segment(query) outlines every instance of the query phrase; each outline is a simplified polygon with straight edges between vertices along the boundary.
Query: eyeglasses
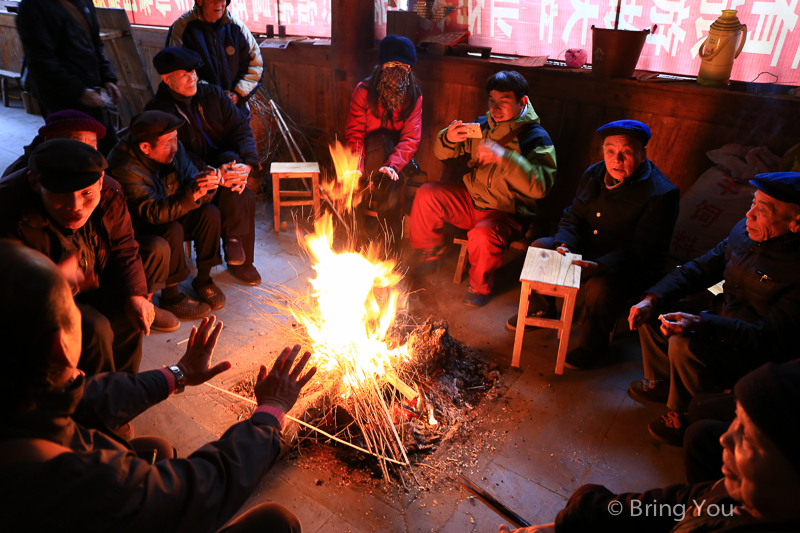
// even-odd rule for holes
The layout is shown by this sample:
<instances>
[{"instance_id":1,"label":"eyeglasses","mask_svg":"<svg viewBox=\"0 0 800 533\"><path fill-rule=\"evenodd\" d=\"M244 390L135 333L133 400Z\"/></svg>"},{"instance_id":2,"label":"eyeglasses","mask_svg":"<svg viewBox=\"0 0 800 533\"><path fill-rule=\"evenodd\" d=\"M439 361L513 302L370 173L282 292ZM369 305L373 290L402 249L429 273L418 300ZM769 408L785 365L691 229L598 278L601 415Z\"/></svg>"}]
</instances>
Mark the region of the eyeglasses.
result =
<instances>
[{"instance_id":1,"label":"eyeglasses","mask_svg":"<svg viewBox=\"0 0 800 533\"><path fill-rule=\"evenodd\" d=\"M403 70L407 72L411 70L411 66L407 64L401 62L395 61L391 61L383 64L382 66L384 69L391 68L398 68Z\"/></svg>"}]
</instances>

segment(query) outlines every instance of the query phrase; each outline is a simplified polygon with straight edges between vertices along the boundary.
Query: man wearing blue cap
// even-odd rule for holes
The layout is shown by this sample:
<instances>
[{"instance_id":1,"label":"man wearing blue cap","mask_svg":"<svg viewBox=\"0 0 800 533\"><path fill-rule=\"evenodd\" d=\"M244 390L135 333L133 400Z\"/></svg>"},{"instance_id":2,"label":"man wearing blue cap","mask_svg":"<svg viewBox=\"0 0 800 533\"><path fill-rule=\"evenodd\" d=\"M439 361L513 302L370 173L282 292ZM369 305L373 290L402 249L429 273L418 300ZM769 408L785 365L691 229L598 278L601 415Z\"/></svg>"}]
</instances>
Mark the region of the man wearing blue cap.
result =
<instances>
[{"instance_id":1,"label":"man wearing blue cap","mask_svg":"<svg viewBox=\"0 0 800 533\"><path fill-rule=\"evenodd\" d=\"M156 110L168 113L183 121L178 130L178 138L186 149L186 153L199 172L210 166L218 169L222 179L212 201L220 211L224 253L229 272L242 283L256 285L261 282L261 277L254 265L255 223L255 194L245 186L251 170L260 166L253 134L248 121L218 86L198 83L197 69L204 64L201 58L195 51L170 46L161 51L153 58L153 65L163 79L154 98L145 106L145 110Z\"/></svg>"},{"instance_id":2,"label":"man wearing blue cap","mask_svg":"<svg viewBox=\"0 0 800 533\"><path fill-rule=\"evenodd\" d=\"M676 269L648 290L645 298L631 309L629 319L631 329L640 329L645 379L632 382L629 393L634 399L666 403L671 412L649 423L648 429L654 437L667 443L680 444L686 425L685 413L691 399L700 392L712 392L729 388L746 373L767 362L779 363L800 357L800 347L797 342L800 329L800 181L800 173L783 172L757 175L750 183L757 188L751 208L727 238L706 254ZM711 308L699 315L677 312L661 314L659 327L648 323L659 308L705 289L724 280L723 292L714 298Z\"/></svg>"},{"instance_id":3,"label":"man wearing blue cap","mask_svg":"<svg viewBox=\"0 0 800 533\"><path fill-rule=\"evenodd\" d=\"M570 253L582 254L583 260L574 260L574 264L581 266L582 287L580 293L584 302L585 318L578 347L567 354L566 366L573 369L582 369L595 365L607 350L611 331L626 301L639 296L644 289L663 276L663 266L678 213L679 191L647 157L646 146L651 136L648 125L634 120L619 120L603 126L596 131L604 139L602 147L604 160L588 168L582 177L572 205L566 208L554 237L540 239L533 243L534 247L554 249L563 254ZM537 295L538 302L532 302L532 312L542 316L550 316L554 311L553 298L545 299ZM508 320L507 329L516 330L517 315Z\"/></svg>"}]
</instances>

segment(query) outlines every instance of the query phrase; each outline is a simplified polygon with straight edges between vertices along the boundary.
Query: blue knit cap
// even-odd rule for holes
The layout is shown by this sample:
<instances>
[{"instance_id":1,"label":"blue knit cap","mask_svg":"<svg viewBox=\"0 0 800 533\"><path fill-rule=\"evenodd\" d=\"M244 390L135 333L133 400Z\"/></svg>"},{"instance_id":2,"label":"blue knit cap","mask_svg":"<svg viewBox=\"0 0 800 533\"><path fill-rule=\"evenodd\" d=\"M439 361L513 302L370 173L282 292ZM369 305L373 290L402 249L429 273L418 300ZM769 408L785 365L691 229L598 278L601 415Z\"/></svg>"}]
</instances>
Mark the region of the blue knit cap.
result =
<instances>
[{"instance_id":1,"label":"blue knit cap","mask_svg":"<svg viewBox=\"0 0 800 533\"><path fill-rule=\"evenodd\" d=\"M417 59L415 45L407 37L397 36L392 34L387 36L379 42L379 64L382 64L393 61L401 62L413 66Z\"/></svg>"}]
</instances>

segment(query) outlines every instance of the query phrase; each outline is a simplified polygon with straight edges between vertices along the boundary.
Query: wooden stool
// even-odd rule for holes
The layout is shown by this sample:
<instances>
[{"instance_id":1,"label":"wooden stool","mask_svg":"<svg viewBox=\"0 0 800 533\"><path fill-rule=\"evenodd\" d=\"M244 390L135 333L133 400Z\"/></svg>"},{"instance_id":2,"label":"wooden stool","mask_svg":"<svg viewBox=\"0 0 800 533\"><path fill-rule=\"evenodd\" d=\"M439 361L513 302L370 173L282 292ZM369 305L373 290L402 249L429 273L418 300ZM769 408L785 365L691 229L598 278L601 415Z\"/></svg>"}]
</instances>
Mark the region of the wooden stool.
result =
<instances>
[{"instance_id":1,"label":"wooden stool","mask_svg":"<svg viewBox=\"0 0 800 533\"><path fill-rule=\"evenodd\" d=\"M456 284L460 284L462 280L464 271L468 257L468 237L465 235L455 237L453 243L461 246L453 282ZM524 239L513 241L508 248L519 250L524 250L529 247L528 241Z\"/></svg>"},{"instance_id":2,"label":"wooden stool","mask_svg":"<svg viewBox=\"0 0 800 533\"><path fill-rule=\"evenodd\" d=\"M522 284L512 360L512 367L518 367L522 348L525 326L530 325L558 330L559 346L555 374L562 374L568 346L576 295L580 285L580 274L581 268L572 264L573 259L581 259L581 254L569 254L561 255L557 251L530 247L527 253L520 279ZM565 298L560 319L551 319L528 316L529 297L531 292Z\"/></svg>"},{"instance_id":3,"label":"wooden stool","mask_svg":"<svg viewBox=\"0 0 800 533\"><path fill-rule=\"evenodd\" d=\"M320 217L319 166L317 162L306 163L280 163L272 162L270 172L272 176L274 209L274 225L276 233L280 231L280 211L281 207L313 205L315 219ZM289 178L312 178L311 191L280 191L280 180ZM300 198L296 200L283 200L282 197L293 198Z\"/></svg>"}]
</instances>

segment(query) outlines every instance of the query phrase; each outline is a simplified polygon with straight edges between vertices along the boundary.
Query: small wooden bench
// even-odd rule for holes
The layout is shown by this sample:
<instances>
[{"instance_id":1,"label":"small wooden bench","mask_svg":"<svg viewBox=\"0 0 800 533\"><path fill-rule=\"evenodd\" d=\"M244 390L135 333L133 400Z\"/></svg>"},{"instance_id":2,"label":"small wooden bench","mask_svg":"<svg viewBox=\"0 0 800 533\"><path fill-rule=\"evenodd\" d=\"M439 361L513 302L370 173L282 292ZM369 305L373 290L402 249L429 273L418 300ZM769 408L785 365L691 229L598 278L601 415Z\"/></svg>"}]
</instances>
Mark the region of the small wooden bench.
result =
<instances>
[{"instance_id":1,"label":"small wooden bench","mask_svg":"<svg viewBox=\"0 0 800 533\"><path fill-rule=\"evenodd\" d=\"M522 284L512 360L512 367L519 367L525 328L528 325L558 330L559 345L555 373L562 375L569 341L576 297L580 285L580 267L572 264L573 260L583 257L579 254L560 254L556 251L529 246L520 278ZM531 292L564 298L560 320L528 316L529 298Z\"/></svg>"},{"instance_id":2,"label":"small wooden bench","mask_svg":"<svg viewBox=\"0 0 800 533\"><path fill-rule=\"evenodd\" d=\"M454 244L460 245L460 251L453 282L456 284L460 284L462 280L468 257L468 239L466 235L462 234L454 238ZM524 250L529 247L529 242L524 238L520 240L511 242L509 249Z\"/></svg>"},{"instance_id":3,"label":"small wooden bench","mask_svg":"<svg viewBox=\"0 0 800 533\"><path fill-rule=\"evenodd\" d=\"M282 163L272 162L270 170L273 186L274 218L274 225L276 233L280 231L280 210L282 206L302 206L309 205L313 206L315 220L320 217L319 163L313 162L291 163ZM311 191L280 191L280 179L294 179L311 178Z\"/></svg>"},{"instance_id":4,"label":"small wooden bench","mask_svg":"<svg viewBox=\"0 0 800 533\"><path fill-rule=\"evenodd\" d=\"M9 84L9 80L14 80L19 85L20 83L21 75L22 74L6 70L0 69L0 88L2 92L2 99L4 107L9 107L10 103Z\"/></svg>"}]
</instances>

